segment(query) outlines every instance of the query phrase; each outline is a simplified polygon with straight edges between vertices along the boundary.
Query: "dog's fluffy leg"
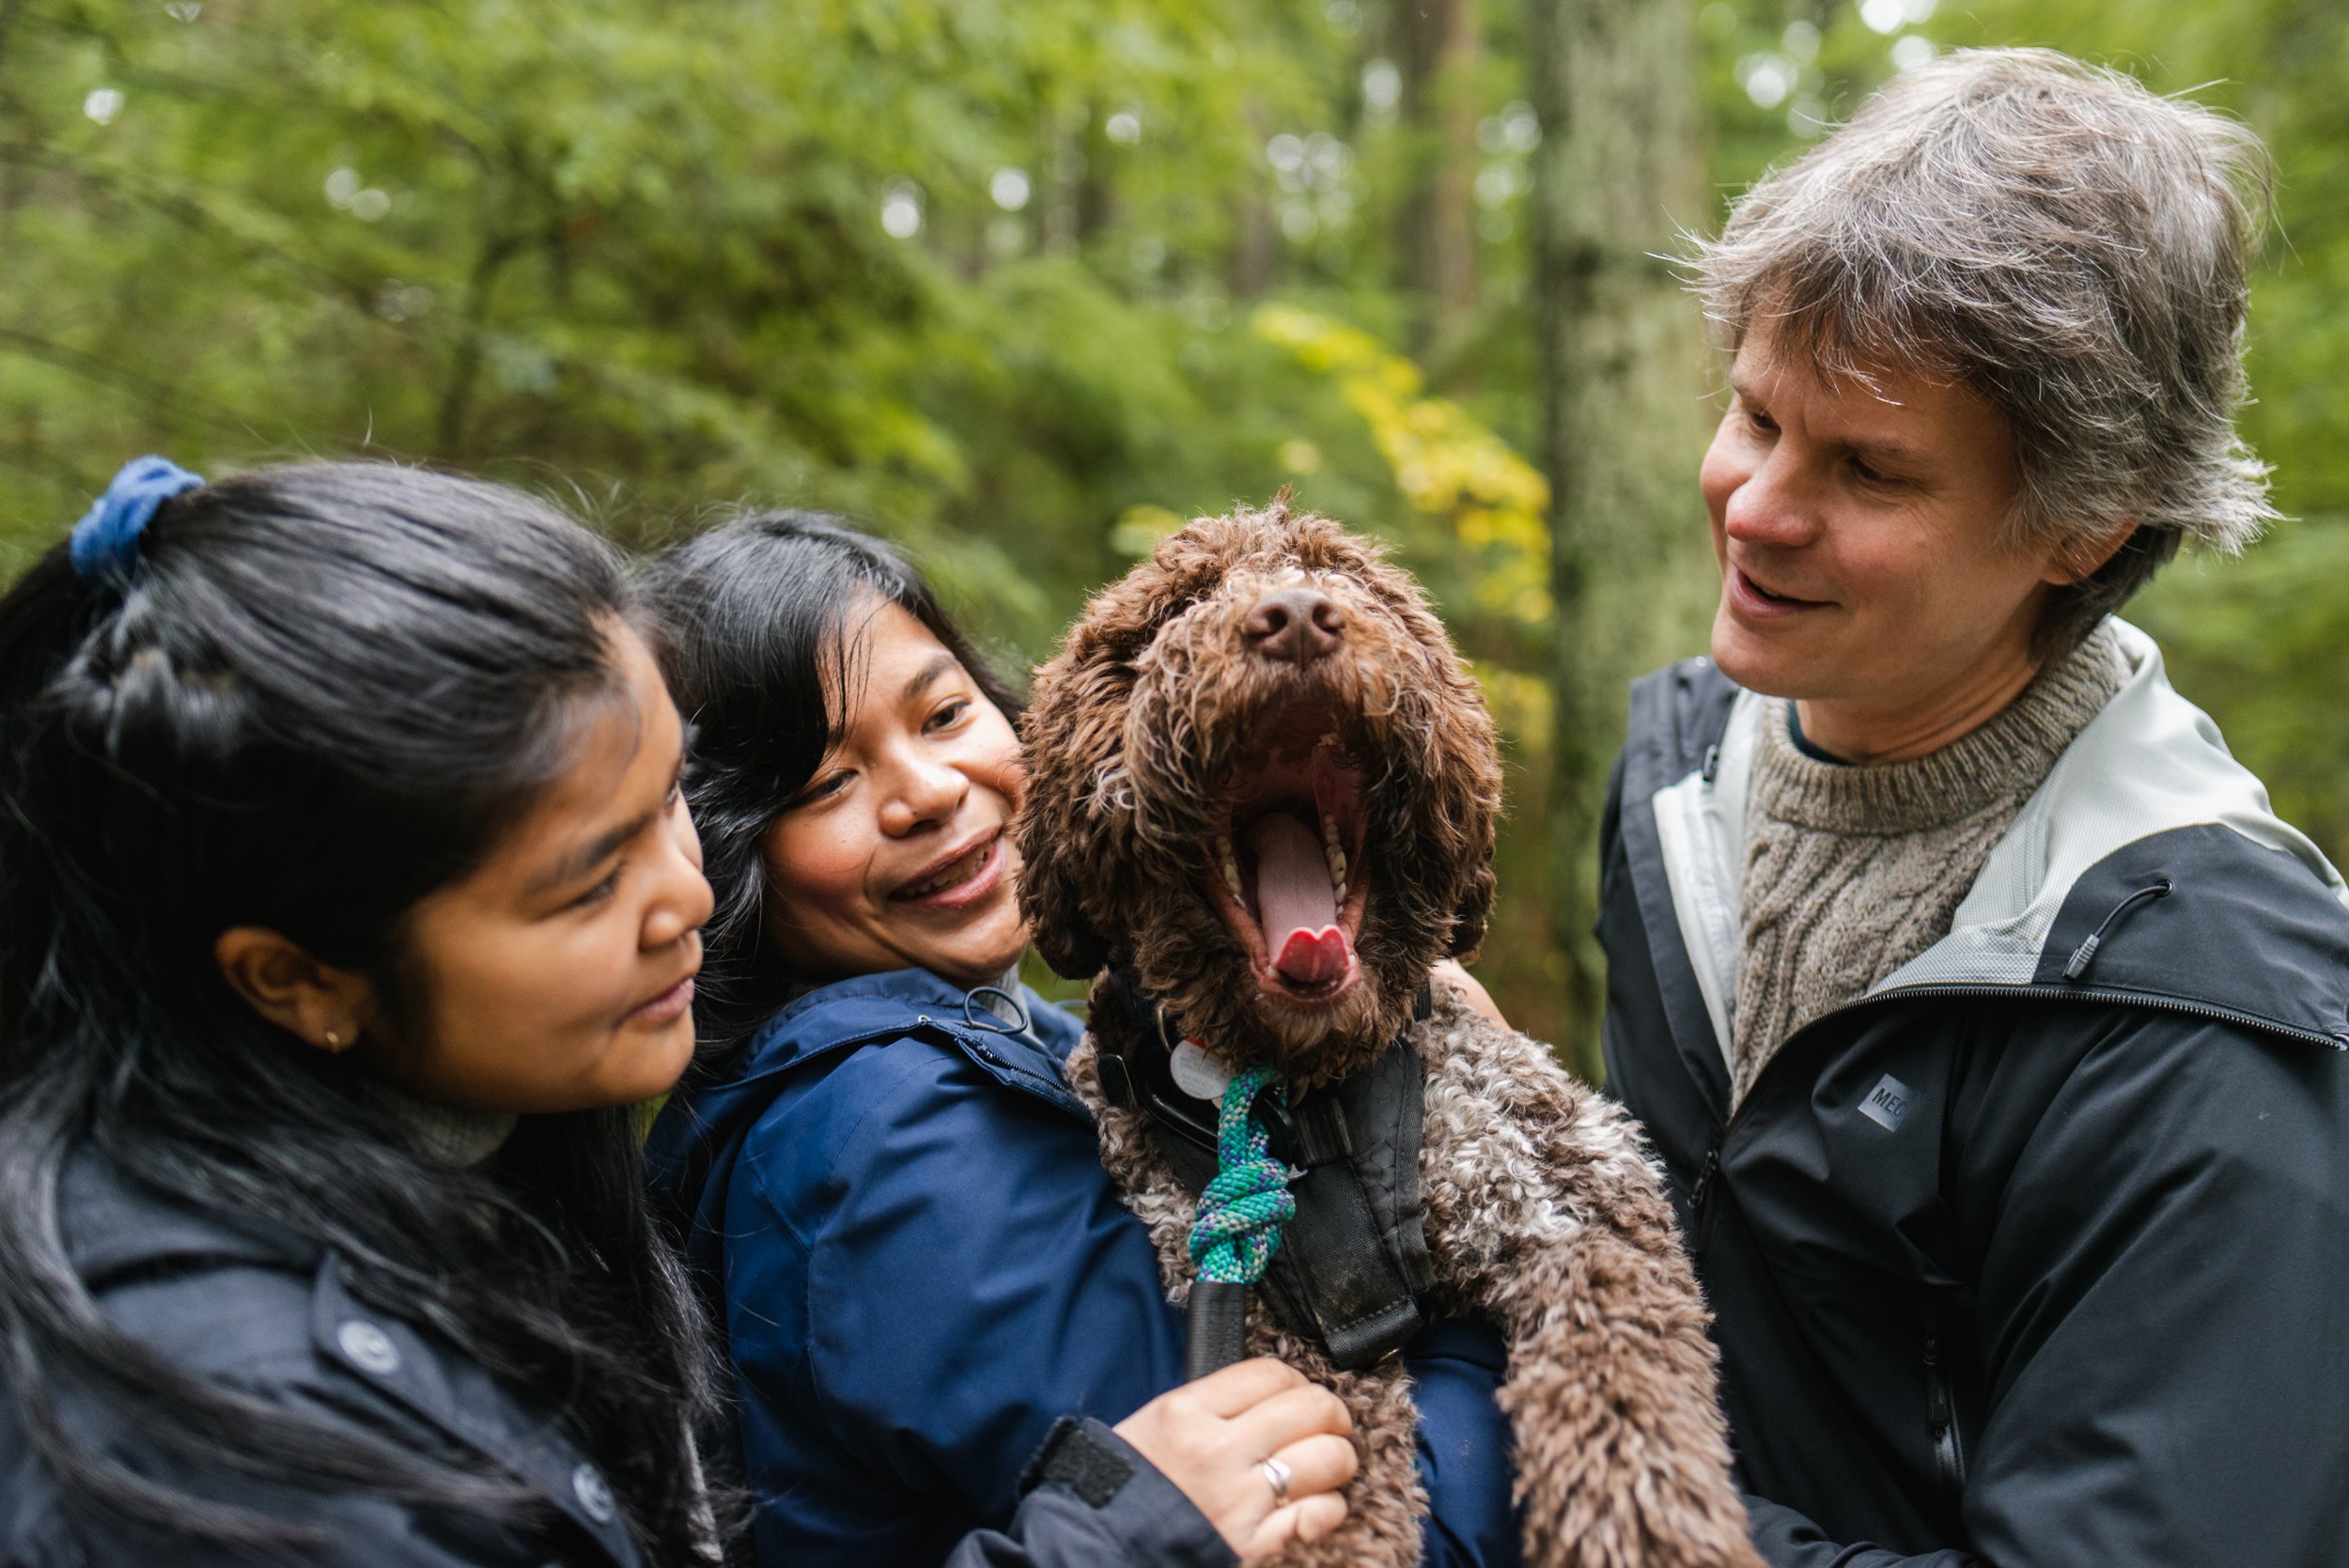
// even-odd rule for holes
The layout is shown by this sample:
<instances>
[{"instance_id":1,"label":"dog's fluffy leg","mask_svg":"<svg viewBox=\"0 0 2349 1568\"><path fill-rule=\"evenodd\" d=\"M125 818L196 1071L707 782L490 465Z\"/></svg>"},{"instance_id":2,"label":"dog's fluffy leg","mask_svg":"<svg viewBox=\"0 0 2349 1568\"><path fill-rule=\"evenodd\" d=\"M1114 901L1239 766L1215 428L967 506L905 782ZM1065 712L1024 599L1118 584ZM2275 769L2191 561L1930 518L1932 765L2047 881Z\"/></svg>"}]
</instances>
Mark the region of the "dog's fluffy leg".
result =
<instances>
[{"instance_id":1,"label":"dog's fluffy leg","mask_svg":"<svg viewBox=\"0 0 2349 1568\"><path fill-rule=\"evenodd\" d=\"M1439 986L1438 1012L1416 1034L1427 1069L1427 1128L1423 1157L1427 1230L1442 1276L1502 1324L1511 1368L1501 1397L1514 1429L1527 1562L1532 1568L1761 1568L1731 1476L1706 1314L1660 1187L1627 1115L1565 1074L1544 1045L1493 1025Z\"/></svg>"}]
</instances>

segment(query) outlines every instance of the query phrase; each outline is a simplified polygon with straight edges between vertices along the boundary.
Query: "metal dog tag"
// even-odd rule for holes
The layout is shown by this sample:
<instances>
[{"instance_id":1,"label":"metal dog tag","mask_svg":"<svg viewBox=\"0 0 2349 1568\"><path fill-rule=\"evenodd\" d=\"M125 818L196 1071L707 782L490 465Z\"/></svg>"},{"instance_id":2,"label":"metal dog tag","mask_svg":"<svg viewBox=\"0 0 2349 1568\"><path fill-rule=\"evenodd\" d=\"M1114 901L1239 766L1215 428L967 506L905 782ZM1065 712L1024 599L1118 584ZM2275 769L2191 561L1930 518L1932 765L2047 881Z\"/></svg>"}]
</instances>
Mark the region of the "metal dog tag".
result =
<instances>
[{"instance_id":1,"label":"metal dog tag","mask_svg":"<svg viewBox=\"0 0 2349 1568\"><path fill-rule=\"evenodd\" d=\"M1169 1056L1169 1070L1175 1083L1186 1094L1211 1103L1219 1103L1233 1076L1231 1069L1195 1041L1186 1038L1177 1045Z\"/></svg>"}]
</instances>

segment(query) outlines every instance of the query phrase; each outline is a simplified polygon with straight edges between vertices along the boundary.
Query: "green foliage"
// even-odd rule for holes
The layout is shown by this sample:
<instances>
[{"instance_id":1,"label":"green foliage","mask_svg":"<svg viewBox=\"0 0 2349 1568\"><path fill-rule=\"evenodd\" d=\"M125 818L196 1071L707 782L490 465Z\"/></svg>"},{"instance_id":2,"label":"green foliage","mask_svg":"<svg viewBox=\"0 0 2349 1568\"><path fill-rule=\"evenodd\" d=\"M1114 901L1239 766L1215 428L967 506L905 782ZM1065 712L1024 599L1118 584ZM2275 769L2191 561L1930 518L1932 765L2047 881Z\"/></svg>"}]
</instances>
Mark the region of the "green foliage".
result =
<instances>
[{"instance_id":1,"label":"green foliage","mask_svg":"<svg viewBox=\"0 0 2349 1568\"><path fill-rule=\"evenodd\" d=\"M0 571L54 540L124 458L155 449L205 472L298 455L369 452L456 464L561 492L631 541L660 538L734 501L833 506L906 541L1013 660L1040 657L1085 595L1180 519L1296 485L1300 503L1385 534L1426 581L1510 725L1517 835L1546 776L1545 498L1525 460L1537 432L1526 185L1537 144L1518 8L1482 6L1482 49L1448 69L1423 115L1397 96L1398 0L0 0ZM2281 233L2257 286L2248 432L2297 517L2243 562L2181 567L2143 606L2182 682L2329 847L2349 849L2349 735L2333 717L2330 656L2349 624L2349 452L2334 366L2349 362L2349 101L2334 85L2349 57L2349 16L2300 0L1982 0L1935 12L1926 0L1713 0L1696 12L1714 187L1721 201L1892 72L1892 54L1973 42L2050 42L2238 111L2272 141L2281 174ZM1406 239L1427 179L1448 155L1473 179L1474 300L1445 314L1409 287ZM1509 847L1492 966L1513 1016L1553 1029L1546 919L1548 862Z\"/></svg>"},{"instance_id":2,"label":"green foliage","mask_svg":"<svg viewBox=\"0 0 2349 1568\"><path fill-rule=\"evenodd\" d=\"M1133 4L433 4L359 8L305 0L18 5L0 10L7 126L0 321L0 431L22 478L0 502L0 531L21 545L50 537L128 450L153 445L200 464L366 447L578 487L626 531L656 528L707 502L747 496L840 506L930 549L942 574L993 605L1002 629L1033 647L1065 618L1076 590L1112 568L1103 520L1138 494L1199 506L1275 484L1274 444L1236 419L1283 379L1190 261L1219 250L1234 219L1220 194L1258 161L1250 117L1297 98L1281 55L1298 19L1238 5ZM1143 240L1185 258L1182 279L1145 278L1104 261ZM1018 212L989 195L1006 169L1033 192Z\"/></svg>"}]
</instances>

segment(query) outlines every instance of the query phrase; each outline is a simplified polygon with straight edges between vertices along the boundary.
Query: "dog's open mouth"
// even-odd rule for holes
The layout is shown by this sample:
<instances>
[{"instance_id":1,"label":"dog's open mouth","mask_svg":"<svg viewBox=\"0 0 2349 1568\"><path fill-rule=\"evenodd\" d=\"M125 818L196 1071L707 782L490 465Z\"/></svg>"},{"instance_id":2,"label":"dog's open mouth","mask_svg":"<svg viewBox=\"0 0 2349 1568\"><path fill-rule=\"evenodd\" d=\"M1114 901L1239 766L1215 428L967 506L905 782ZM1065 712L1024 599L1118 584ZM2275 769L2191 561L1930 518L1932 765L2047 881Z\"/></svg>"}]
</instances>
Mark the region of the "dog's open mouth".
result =
<instances>
[{"instance_id":1,"label":"dog's open mouth","mask_svg":"<svg viewBox=\"0 0 2349 1568\"><path fill-rule=\"evenodd\" d=\"M1355 947L1367 899L1368 868L1361 862L1365 811L1361 778L1327 711L1296 707L1268 716L1259 732L1270 737L1262 749L1239 760L1226 787L1229 816L1211 847L1208 887L1211 901L1249 954L1261 989L1291 1002L1315 1004L1335 1001L1360 981L1361 968Z\"/></svg>"}]
</instances>

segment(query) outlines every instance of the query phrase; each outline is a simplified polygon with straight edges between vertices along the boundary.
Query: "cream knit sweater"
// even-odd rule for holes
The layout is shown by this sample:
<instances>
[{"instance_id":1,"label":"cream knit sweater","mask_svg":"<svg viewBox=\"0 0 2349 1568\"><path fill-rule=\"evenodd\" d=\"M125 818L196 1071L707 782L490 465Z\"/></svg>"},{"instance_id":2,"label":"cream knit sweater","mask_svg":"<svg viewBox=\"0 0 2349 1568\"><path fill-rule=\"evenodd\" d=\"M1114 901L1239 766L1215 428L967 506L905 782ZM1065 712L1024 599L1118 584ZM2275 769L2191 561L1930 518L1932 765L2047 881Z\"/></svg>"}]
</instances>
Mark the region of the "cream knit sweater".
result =
<instances>
[{"instance_id":1,"label":"cream knit sweater","mask_svg":"<svg viewBox=\"0 0 2349 1568\"><path fill-rule=\"evenodd\" d=\"M1760 728L1751 775L1733 1034L1734 1102L1741 1101L1765 1064L1787 1038L1812 1020L1859 997L1948 933L1953 914L1997 842L2074 738L2117 691L2123 676L2121 655L2110 629L2101 626L2077 650L2051 663L1995 719L1948 746L1916 760L1879 766L1836 764L1804 754L1789 735L1789 702L1771 701Z\"/></svg>"}]
</instances>

